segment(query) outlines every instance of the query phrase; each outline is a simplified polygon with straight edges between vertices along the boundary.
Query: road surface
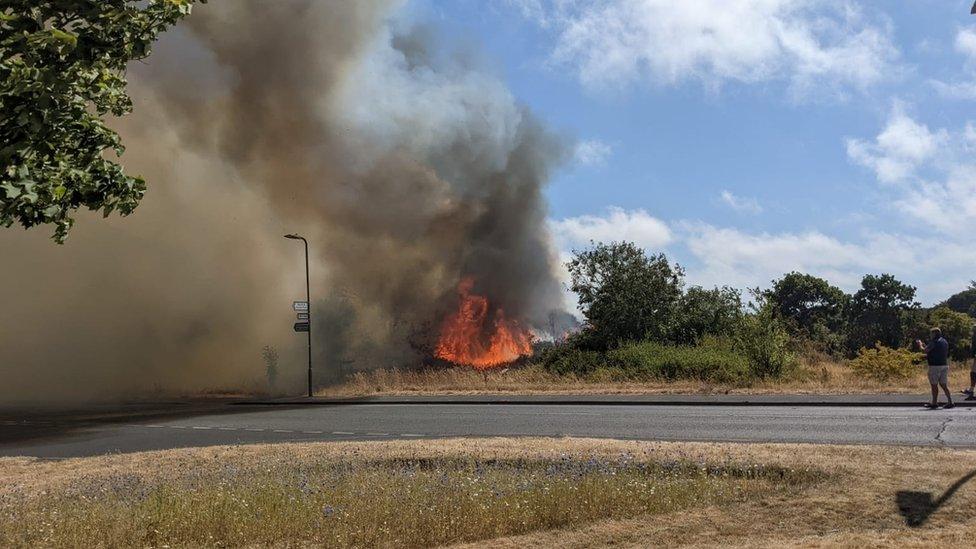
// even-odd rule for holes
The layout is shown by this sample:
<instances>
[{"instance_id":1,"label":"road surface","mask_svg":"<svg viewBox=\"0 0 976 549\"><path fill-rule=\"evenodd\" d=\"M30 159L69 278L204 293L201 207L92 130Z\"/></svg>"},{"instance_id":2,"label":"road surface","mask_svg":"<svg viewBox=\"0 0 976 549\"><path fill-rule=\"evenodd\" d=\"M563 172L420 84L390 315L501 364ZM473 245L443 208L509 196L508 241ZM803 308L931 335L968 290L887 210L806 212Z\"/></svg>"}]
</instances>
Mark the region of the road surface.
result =
<instances>
[{"instance_id":1,"label":"road surface","mask_svg":"<svg viewBox=\"0 0 976 549\"><path fill-rule=\"evenodd\" d=\"M622 406L598 404L491 404L356 404L301 406L213 405L174 415L141 415L82 419L72 416L35 417L31 419L0 415L0 456L30 456L56 458L211 445L313 441L414 439L452 437L528 436L563 436L650 440L784 442L836 444L881 444L965 447L976 448L976 408L930 411L914 407L831 406L827 407L694 405Z\"/></svg>"}]
</instances>

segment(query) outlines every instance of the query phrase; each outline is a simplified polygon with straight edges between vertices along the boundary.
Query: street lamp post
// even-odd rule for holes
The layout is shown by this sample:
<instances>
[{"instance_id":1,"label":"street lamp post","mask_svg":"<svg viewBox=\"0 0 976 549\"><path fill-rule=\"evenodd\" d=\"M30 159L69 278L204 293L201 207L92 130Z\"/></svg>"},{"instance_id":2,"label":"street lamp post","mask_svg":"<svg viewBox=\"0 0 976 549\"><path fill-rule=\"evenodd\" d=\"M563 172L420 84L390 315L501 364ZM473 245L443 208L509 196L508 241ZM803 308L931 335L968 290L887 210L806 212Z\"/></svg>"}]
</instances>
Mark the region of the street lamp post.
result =
<instances>
[{"instance_id":1,"label":"street lamp post","mask_svg":"<svg viewBox=\"0 0 976 549\"><path fill-rule=\"evenodd\" d=\"M312 355L311 332L311 326L310 315L311 311L310 290L309 265L308 252L308 241L303 237L296 234L287 234L284 238L296 240L300 240L304 243L305 257L306 289L306 303L308 303L309 326L307 332L308 361L307 378L307 385L308 397L313 397L312 374Z\"/></svg>"}]
</instances>

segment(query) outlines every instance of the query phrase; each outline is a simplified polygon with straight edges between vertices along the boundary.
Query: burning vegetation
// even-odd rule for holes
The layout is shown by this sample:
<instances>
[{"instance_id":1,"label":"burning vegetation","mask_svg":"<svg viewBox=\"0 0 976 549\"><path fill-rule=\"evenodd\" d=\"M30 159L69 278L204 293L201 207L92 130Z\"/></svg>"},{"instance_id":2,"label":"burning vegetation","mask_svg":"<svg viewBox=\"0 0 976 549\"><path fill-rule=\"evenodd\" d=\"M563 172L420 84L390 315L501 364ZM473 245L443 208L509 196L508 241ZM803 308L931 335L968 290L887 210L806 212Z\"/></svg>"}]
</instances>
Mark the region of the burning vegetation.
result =
<instances>
[{"instance_id":1,"label":"burning vegetation","mask_svg":"<svg viewBox=\"0 0 976 549\"><path fill-rule=\"evenodd\" d=\"M296 365L305 362L305 344L292 333L291 300L304 294L299 255L280 238L286 232L299 231L309 236L312 295L331 296L312 303L316 380L332 372L418 366L433 357L484 369L530 354L530 331L545 330L552 311L564 308L554 269L556 258L546 226L545 185L552 170L570 154L569 142L536 119L494 74L424 25L414 21L402 2L363 0L351 2L237 0L198 5L183 24L161 37L150 58L128 71L134 113L115 123L128 148L125 168L150 182L146 200L131 217L98 222L83 212L67 247L55 250L42 232L0 231L0 256L18 258L0 273L0 287L18 289L7 293L0 325L0 360L5 375L0 398L97 398L151 391L191 392L216 387L236 387L266 377L261 347L269 344L280 352L277 385L285 392L304 383ZM58 310L59 345L49 345L49 310ZM458 272L476 281L456 303ZM60 380L54 395L49 380Z\"/></svg>"},{"instance_id":2,"label":"burning vegetation","mask_svg":"<svg viewBox=\"0 0 976 549\"><path fill-rule=\"evenodd\" d=\"M457 310L449 315L442 325L435 352L435 357L460 365L469 365L478 370L485 370L513 362L522 357L532 355L532 336L530 331L526 329L516 320L507 318L502 308L493 308L487 297L473 293L475 281L469 277L462 280L458 286L458 299Z\"/></svg>"}]
</instances>

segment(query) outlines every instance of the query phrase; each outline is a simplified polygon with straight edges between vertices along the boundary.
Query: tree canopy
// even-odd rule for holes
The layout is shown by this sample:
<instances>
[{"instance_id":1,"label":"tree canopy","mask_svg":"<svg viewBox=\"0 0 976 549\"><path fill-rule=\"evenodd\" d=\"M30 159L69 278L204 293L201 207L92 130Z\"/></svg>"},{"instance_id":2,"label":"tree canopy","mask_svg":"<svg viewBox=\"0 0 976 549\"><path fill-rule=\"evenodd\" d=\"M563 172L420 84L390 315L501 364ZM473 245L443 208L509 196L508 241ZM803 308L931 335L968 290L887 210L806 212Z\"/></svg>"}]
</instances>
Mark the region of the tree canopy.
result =
<instances>
[{"instance_id":1,"label":"tree canopy","mask_svg":"<svg viewBox=\"0 0 976 549\"><path fill-rule=\"evenodd\" d=\"M851 297L848 318L850 324L848 345L851 352L863 347L872 347L878 342L892 348L900 346L907 338L906 327L910 321L910 313L918 309L919 305L915 300L916 288L902 283L889 273L880 275L866 275L862 280L861 288Z\"/></svg>"},{"instance_id":2,"label":"tree canopy","mask_svg":"<svg viewBox=\"0 0 976 549\"><path fill-rule=\"evenodd\" d=\"M733 288L727 287L708 289L697 286L689 288L680 300L674 324L669 335L669 340L679 344L698 344L706 335L727 336L733 334L743 315L743 305L740 292Z\"/></svg>"},{"instance_id":3,"label":"tree canopy","mask_svg":"<svg viewBox=\"0 0 976 549\"><path fill-rule=\"evenodd\" d=\"M619 342L645 339L661 340L666 337L682 294L683 271L676 265L672 266L663 254L647 256L640 247L628 242L606 244L601 243L588 250L574 252L573 259L566 264L571 278L570 289L578 295L580 310L593 331L597 345L606 348Z\"/></svg>"},{"instance_id":4,"label":"tree canopy","mask_svg":"<svg viewBox=\"0 0 976 549\"><path fill-rule=\"evenodd\" d=\"M941 305L946 307L955 312L967 314L972 317L976 317L976 281L972 281L967 289L957 293L951 296L944 302Z\"/></svg>"},{"instance_id":5,"label":"tree canopy","mask_svg":"<svg viewBox=\"0 0 976 549\"><path fill-rule=\"evenodd\" d=\"M73 223L72 213L82 207L108 215L117 212L125 216L135 209L147 189L143 178L127 175L116 160L125 150L119 135L105 124L104 116L124 116L132 111L132 103L126 92L126 65L131 61L147 58L158 35L190 12L192 4L203 0L0 0L0 190L0 226L9 227L16 222L27 228L39 225L54 225L54 240L63 243Z\"/></svg>"},{"instance_id":6,"label":"tree canopy","mask_svg":"<svg viewBox=\"0 0 976 549\"><path fill-rule=\"evenodd\" d=\"M973 320L968 314L957 312L943 306L935 308L929 313L928 322L930 327L939 327L949 344L952 357L957 360L964 360L971 357L971 339Z\"/></svg>"},{"instance_id":7,"label":"tree canopy","mask_svg":"<svg viewBox=\"0 0 976 549\"><path fill-rule=\"evenodd\" d=\"M775 316L783 321L791 332L800 337L816 342L829 351L837 350L840 345L844 328L844 315L849 296L824 279L794 271L773 282L771 288L762 293Z\"/></svg>"}]
</instances>

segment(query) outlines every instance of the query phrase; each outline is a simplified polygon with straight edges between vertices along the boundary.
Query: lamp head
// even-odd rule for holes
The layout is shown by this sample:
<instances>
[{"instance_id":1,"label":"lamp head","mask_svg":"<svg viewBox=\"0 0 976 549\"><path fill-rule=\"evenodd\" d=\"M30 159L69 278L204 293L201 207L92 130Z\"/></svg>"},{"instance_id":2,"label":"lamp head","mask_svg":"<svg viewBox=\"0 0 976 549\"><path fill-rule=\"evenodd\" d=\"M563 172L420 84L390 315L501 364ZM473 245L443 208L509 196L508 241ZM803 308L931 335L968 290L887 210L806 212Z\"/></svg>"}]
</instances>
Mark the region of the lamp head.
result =
<instances>
[{"instance_id":1,"label":"lamp head","mask_svg":"<svg viewBox=\"0 0 976 549\"><path fill-rule=\"evenodd\" d=\"M298 235L294 234L288 234L283 236L288 239L300 240L303 238Z\"/></svg>"}]
</instances>

